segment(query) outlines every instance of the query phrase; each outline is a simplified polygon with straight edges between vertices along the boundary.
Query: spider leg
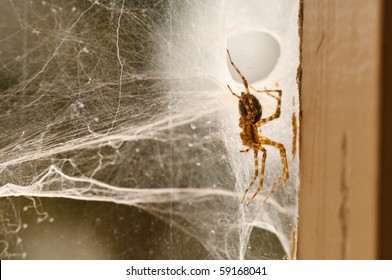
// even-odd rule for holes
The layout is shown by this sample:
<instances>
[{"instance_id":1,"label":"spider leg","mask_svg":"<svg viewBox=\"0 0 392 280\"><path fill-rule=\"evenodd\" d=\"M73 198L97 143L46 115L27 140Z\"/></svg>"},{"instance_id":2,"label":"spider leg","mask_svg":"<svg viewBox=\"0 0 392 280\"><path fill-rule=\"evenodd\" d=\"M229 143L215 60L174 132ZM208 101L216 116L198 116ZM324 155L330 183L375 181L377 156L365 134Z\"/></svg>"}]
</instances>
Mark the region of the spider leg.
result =
<instances>
[{"instance_id":1,"label":"spider leg","mask_svg":"<svg viewBox=\"0 0 392 280\"><path fill-rule=\"evenodd\" d=\"M238 74L242 80L246 91L246 93L250 93L249 90L248 83L246 79L242 74L238 68L237 67L232 60L229 50L227 49L228 58L229 58L231 64Z\"/></svg>"},{"instance_id":2,"label":"spider leg","mask_svg":"<svg viewBox=\"0 0 392 280\"><path fill-rule=\"evenodd\" d=\"M251 182L246 189L241 201L242 204L248 192L257 178L258 176L258 150L256 147L254 150L254 163L255 173L253 178Z\"/></svg>"},{"instance_id":3,"label":"spider leg","mask_svg":"<svg viewBox=\"0 0 392 280\"><path fill-rule=\"evenodd\" d=\"M247 152L252 148L248 148L244 150L240 150L240 152Z\"/></svg>"},{"instance_id":4,"label":"spider leg","mask_svg":"<svg viewBox=\"0 0 392 280\"><path fill-rule=\"evenodd\" d=\"M247 97L249 105L245 102L242 103L246 106L246 110L248 114L249 115L256 111L256 109L253 103L251 95L249 89L248 83L246 79L237 67L232 60L229 50L227 48L227 52L229 60L231 64L238 74L242 80L245 88L246 97Z\"/></svg>"},{"instance_id":5,"label":"spider leg","mask_svg":"<svg viewBox=\"0 0 392 280\"><path fill-rule=\"evenodd\" d=\"M279 100L280 99L282 94L282 90L278 89L275 89L269 90L265 88L263 89L265 90L258 90L253 87L254 86L248 86L253 90L257 92L264 93L265 93L271 97L277 100ZM270 93L273 92L278 92L279 96L280 97L278 97Z\"/></svg>"},{"instance_id":6,"label":"spider leg","mask_svg":"<svg viewBox=\"0 0 392 280\"><path fill-rule=\"evenodd\" d=\"M281 174L278 178L274 183L270 191L266 197L264 201L264 203L267 201L270 196L274 193L289 180L289 174L288 165L287 161L286 150L283 144L271 140L262 136L260 136L260 143L263 144L272 146L278 148L280 151L280 155L283 167L283 170ZM278 182L284 177L283 181L280 183Z\"/></svg>"},{"instance_id":7,"label":"spider leg","mask_svg":"<svg viewBox=\"0 0 392 280\"><path fill-rule=\"evenodd\" d=\"M257 149L260 149L263 153L261 168L260 181L259 185L256 191L253 195L251 199L247 202L246 206L248 206L254 199L258 194L262 188L264 180L265 162L266 162L267 152L265 148L263 148L260 144L259 146L258 144ZM244 196L245 198L246 193L249 189L247 189Z\"/></svg>"},{"instance_id":8,"label":"spider leg","mask_svg":"<svg viewBox=\"0 0 392 280\"><path fill-rule=\"evenodd\" d=\"M266 93L270 96L277 100L277 106L276 110L274 114L267 118L260 119L256 124L258 127L267 123L280 117L281 111L281 104L282 94L282 90L278 89L270 90L257 90L252 87L252 89L256 91L257 92ZM278 96L273 96L275 95L269 94L272 92L278 92Z\"/></svg>"},{"instance_id":9,"label":"spider leg","mask_svg":"<svg viewBox=\"0 0 392 280\"><path fill-rule=\"evenodd\" d=\"M241 97L233 92L230 86L228 84L227 86L232 94L238 98L241 99Z\"/></svg>"}]
</instances>

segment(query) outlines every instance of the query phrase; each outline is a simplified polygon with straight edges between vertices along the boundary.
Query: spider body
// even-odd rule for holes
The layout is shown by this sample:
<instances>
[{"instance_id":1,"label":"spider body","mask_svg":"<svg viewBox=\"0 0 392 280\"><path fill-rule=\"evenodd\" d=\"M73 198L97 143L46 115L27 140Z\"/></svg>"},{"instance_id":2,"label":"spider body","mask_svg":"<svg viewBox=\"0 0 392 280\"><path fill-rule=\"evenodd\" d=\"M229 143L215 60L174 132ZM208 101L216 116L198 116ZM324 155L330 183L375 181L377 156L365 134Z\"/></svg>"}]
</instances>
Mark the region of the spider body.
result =
<instances>
[{"instance_id":1,"label":"spider body","mask_svg":"<svg viewBox=\"0 0 392 280\"><path fill-rule=\"evenodd\" d=\"M277 100L277 108L275 113L269 117L265 118L262 118L262 106L256 97L250 93L248 83L244 76L241 73L232 60L229 51L227 50L228 57L231 64L242 79L245 88L245 92L241 92L241 97L233 92L228 84L228 87L232 94L238 98L239 98L239 110L240 116L239 125L242 130L240 136L244 145L248 147L246 150L241 150L241 152L247 152L252 149L254 150L254 158L255 174L250 184L246 189L241 202L243 202L248 192L259 175L258 158L259 151L263 152L262 159L259 185L256 191L251 198L246 204L246 206L250 204L261 190L264 180L264 174L267 151L262 145L269 145L279 149L283 168L281 175L276 180L272 186L270 191L266 197L264 202L275 192L289 180L289 174L285 146L278 142L273 141L263 136L259 132L259 127L267 123L280 117L282 92L280 89L270 90L256 90L254 91L265 93ZM271 92L277 92L279 96L272 95Z\"/></svg>"},{"instance_id":2,"label":"spider body","mask_svg":"<svg viewBox=\"0 0 392 280\"><path fill-rule=\"evenodd\" d=\"M255 114L248 114L246 108L250 106L249 102L246 96L243 92L239 101L239 110L240 114L239 125L243 131L240 134L240 136L244 145L250 147L248 148L253 148L253 144L258 143L259 141L258 129L255 125L260 119L262 115L261 105L257 98L253 95L251 95L253 105L255 108Z\"/></svg>"}]
</instances>

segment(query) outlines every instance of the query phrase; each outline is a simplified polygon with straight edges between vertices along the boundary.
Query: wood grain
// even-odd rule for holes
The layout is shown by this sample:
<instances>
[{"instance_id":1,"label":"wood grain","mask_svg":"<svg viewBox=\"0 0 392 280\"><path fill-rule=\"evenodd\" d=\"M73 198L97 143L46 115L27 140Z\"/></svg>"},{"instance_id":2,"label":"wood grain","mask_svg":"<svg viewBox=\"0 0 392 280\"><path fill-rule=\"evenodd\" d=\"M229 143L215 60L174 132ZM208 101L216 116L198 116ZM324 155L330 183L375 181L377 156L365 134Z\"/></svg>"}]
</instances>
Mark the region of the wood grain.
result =
<instances>
[{"instance_id":1,"label":"wood grain","mask_svg":"<svg viewBox=\"0 0 392 280\"><path fill-rule=\"evenodd\" d=\"M301 175L298 240L298 259L377 259L377 221L378 213L377 204L379 155L378 151L379 143L380 75L381 0L303 0L302 56L301 115L300 161Z\"/></svg>"}]
</instances>

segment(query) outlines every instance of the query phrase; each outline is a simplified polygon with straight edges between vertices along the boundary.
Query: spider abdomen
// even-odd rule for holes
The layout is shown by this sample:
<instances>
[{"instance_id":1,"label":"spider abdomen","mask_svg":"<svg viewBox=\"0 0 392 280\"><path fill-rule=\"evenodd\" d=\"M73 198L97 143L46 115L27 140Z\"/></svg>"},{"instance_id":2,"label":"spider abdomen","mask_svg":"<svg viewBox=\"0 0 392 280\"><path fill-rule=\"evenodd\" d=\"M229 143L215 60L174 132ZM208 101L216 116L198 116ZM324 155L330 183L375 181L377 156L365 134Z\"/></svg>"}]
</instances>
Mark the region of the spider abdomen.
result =
<instances>
[{"instance_id":1,"label":"spider abdomen","mask_svg":"<svg viewBox=\"0 0 392 280\"><path fill-rule=\"evenodd\" d=\"M250 94L254 108L253 110L252 106L249 103L249 102L248 98L241 98L239 101L239 110L240 114L242 117L246 117L248 114L246 107L247 104L249 108L252 113L255 112L254 123L258 122L260 119L262 115L262 109L261 105L259 101L254 95ZM246 102L246 105L243 103Z\"/></svg>"}]
</instances>

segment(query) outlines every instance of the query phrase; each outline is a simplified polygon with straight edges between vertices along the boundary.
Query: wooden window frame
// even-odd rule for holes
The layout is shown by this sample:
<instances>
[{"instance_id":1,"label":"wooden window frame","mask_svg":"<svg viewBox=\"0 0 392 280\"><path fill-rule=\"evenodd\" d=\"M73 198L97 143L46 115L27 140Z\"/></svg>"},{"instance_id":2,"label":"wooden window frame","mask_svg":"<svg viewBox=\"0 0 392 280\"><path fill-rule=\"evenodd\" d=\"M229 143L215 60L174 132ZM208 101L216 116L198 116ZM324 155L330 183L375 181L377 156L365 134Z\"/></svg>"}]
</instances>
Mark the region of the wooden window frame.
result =
<instances>
[{"instance_id":1,"label":"wooden window frame","mask_svg":"<svg viewBox=\"0 0 392 280\"><path fill-rule=\"evenodd\" d=\"M386 50L382 48L383 32L383 7L389 1L375 0L301 0L301 7L301 82L300 87L301 109L300 166L301 183L299 197L298 259L374 259L391 257L391 242L387 236L392 239L390 216L387 211L392 211L391 192L386 185L391 181L391 148L384 149L392 140L392 136L385 136L386 117L391 118L391 97L388 97L386 88L392 90L391 79L384 73L389 73L382 62Z\"/></svg>"}]
</instances>

